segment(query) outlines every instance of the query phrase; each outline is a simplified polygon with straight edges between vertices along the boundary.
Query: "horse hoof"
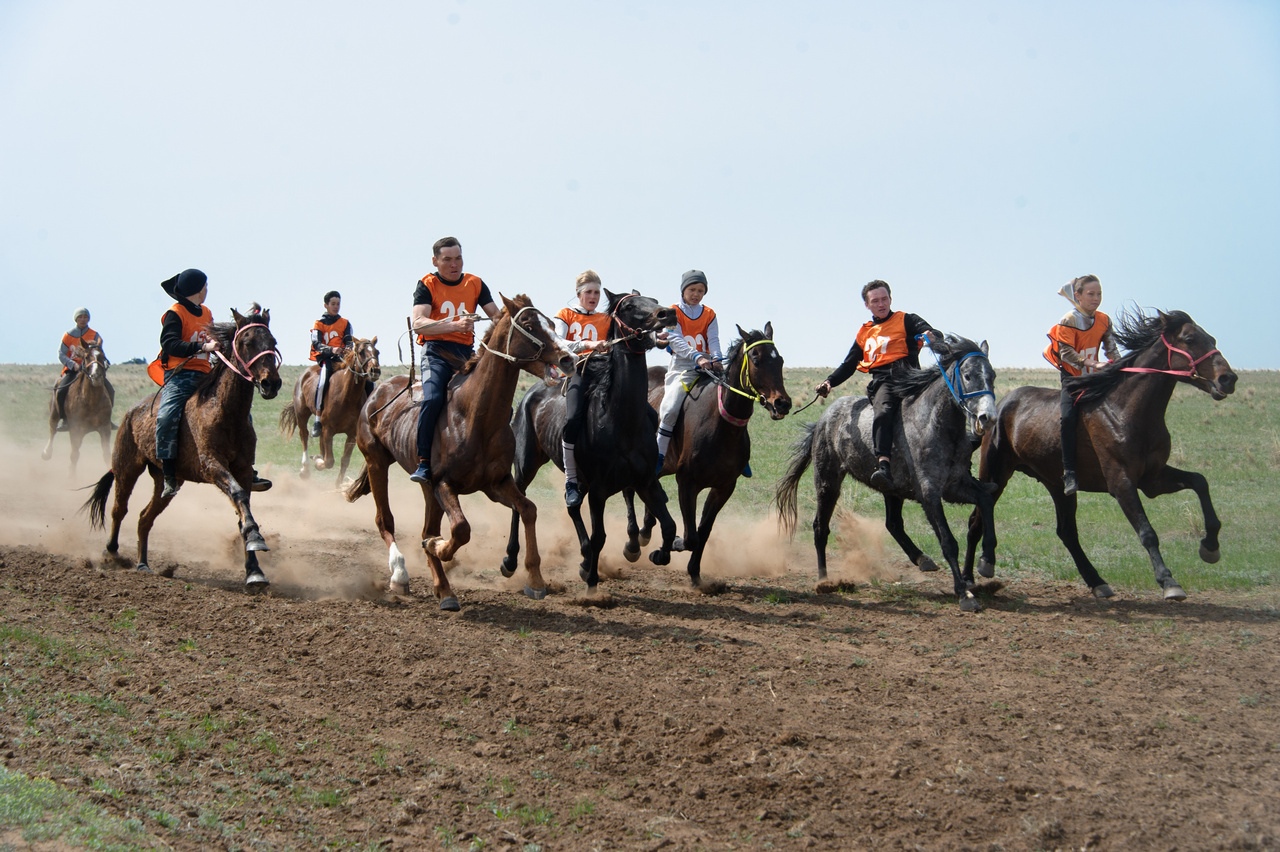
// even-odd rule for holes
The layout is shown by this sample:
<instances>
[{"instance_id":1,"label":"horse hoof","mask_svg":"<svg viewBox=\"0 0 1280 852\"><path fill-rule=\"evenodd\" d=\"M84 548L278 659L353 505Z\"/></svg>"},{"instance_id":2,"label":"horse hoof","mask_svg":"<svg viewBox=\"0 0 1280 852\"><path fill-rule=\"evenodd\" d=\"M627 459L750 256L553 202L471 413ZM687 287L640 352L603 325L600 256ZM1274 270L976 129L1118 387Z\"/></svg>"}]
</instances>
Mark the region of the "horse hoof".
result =
<instances>
[{"instance_id":1,"label":"horse hoof","mask_svg":"<svg viewBox=\"0 0 1280 852\"><path fill-rule=\"evenodd\" d=\"M1172 585L1165 588L1163 597L1167 601L1184 601L1187 597L1186 593L1179 585Z\"/></svg>"},{"instance_id":2,"label":"horse hoof","mask_svg":"<svg viewBox=\"0 0 1280 852\"><path fill-rule=\"evenodd\" d=\"M683 537L677 536L672 540L671 551L674 552L682 552L686 551L686 545Z\"/></svg>"},{"instance_id":3,"label":"horse hoof","mask_svg":"<svg viewBox=\"0 0 1280 852\"><path fill-rule=\"evenodd\" d=\"M406 581L405 583L389 582L387 591L392 594L408 596L409 592L409 585Z\"/></svg>"},{"instance_id":4,"label":"horse hoof","mask_svg":"<svg viewBox=\"0 0 1280 852\"><path fill-rule=\"evenodd\" d=\"M265 552L270 550L262 536L255 534L247 538L245 546L246 552Z\"/></svg>"},{"instance_id":5,"label":"horse hoof","mask_svg":"<svg viewBox=\"0 0 1280 852\"><path fill-rule=\"evenodd\" d=\"M320 457L316 457L314 460L314 466L317 471L321 471L326 470L327 466L324 458Z\"/></svg>"},{"instance_id":6,"label":"horse hoof","mask_svg":"<svg viewBox=\"0 0 1280 852\"><path fill-rule=\"evenodd\" d=\"M245 586L251 589L259 589L264 588L269 585L269 581L261 571L253 571L246 574Z\"/></svg>"},{"instance_id":7,"label":"horse hoof","mask_svg":"<svg viewBox=\"0 0 1280 852\"><path fill-rule=\"evenodd\" d=\"M638 539L640 546L644 546L648 544L651 539L651 531L647 531L641 530L638 536Z\"/></svg>"},{"instance_id":8,"label":"horse hoof","mask_svg":"<svg viewBox=\"0 0 1280 852\"><path fill-rule=\"evenodd\" d=\"M649 558L651 562L656 565L663 566L670 564L670 556L669 552L661 550L655 550L650 553Z\"/></svg>"},{"instance_id":9,"label":"horse hoof","mask_svg":"<svg viewBox=\"0 0 1280 852\"><path fill-rule=\"evenodd\" d=\"M443 611L456 612L460 611L460 604L457 598L452 596L440 600L440 609Z\"/></svg>"},{"instance_id":10,"label":"horse hoof","mask_svg":"<svg viewBox=\"0 0 1280 852\"><path fill-rule=\"evenodd\" d=\"M980 558L977 567L977 571L980 576L986 578L993 578L995 574L995 568L994 563L984 558Z\"/></svg>"},{"instance_id":11,"label":"horse hoof","mask_svg":"<svg viewBox=\"0 0 1280 852\"><path fill-rule=\"evenodd\" d=\"M299 476L303 479L309 479L311 471L309 467L304 464L300 469Z\"/></svg>"},{"instance_id":12,"label":"horse hoof","mask_svg":"<svg viewBox=\"0 0 1280 852\"><path fill-rule=\"evenodd\" d=\"M505 557L500 567L500 572L504 578L509 578L513 576L516 570L515 560L510 557Z\"/></svg>"},{"instance_id":13,"label":"horse hoof","mask_svg":"<svg viewBox=\"0 0 1280 852\"><path fill-rule=\"evenodd\" d=\"M1216 564L1220 559L1220 551L1216 549L1211 550L1207 548L1202 544L1199 549L1199 555L1202 561L1208 564Z\"/></svg>"},{"instance_id":14,"label":"horse hoof","mask_svg":"<svg viewBox=\"0 0 1280 852\"><path fill-rule=\"evenodd\" d=\"M623 554L625 559L630 563L638 562L641 552L639 545L634 547L629 543L624 546Z\"/></svg>"},{"instance_id":15,"label":"horse hoof","mask_svg":"<svg viewBox=\"0 0 1280 852\"><path fill-rule=\"evenodd\" d=\"M523 590L524 595L534 600L542 600L546 598L548 592L546 588L536 589L526 585Z\"/></svg>"},{"instance_id":16,"label":"horse hoof","mask_svg":"<svg viewBox=\"0 0 1280 852\"><path fill-rule=\"evenodd\" d=\"M142 573L149 574L153 573L150 567L144 562L139 562L136 566L135 571Z\"/></svg>"},{"instance_id":17,"label":"horse hoof","mask_svg":"<svg viewBox=\"0 0 1280 852\"><path fill-rule=\"evenodd\" d=\"M939 569L938 565L927 555L921 554L916 561L916 565L921 572L937 572Z\"/></svg>"},{"instance_id":18,"label":"horse hoof","mask_svg":"<svg viewBox=\"0 0 1280 852\"><path fill-rule=\"evenodd\" d=\"M590 585L588 570L584 567L580 567L579 572L580 579L586 582Z\"/></svg>"},{"instance_id":19,"label":"horse hoof","mask_svg":"<svg viewBox=\"0 0 1280 852\"><path fill-rule=\"evenodd\" d=\"M41 458L46 461L51 459L52 454L52 450L44 450L41 454Z\"/></svg>"},{"instance_id":20,"label":"horse hoof","mask_svg":"<svg viewBox=\"0 0 1280 852\"><path fill-rule=\"evenodd\" d=\"M963 612L974 613L979 612L982 608L977 598L971 594L967 594L960 599L960 607Z\"/></svg>"},{"instance_id":21,"label":"horse hoof","mask_svg":"<svg viewBox=\"0 0 1280 852\"><path fill-rule=\"evenodd\" d=\"M1095 598L1102 599L1114 597L1114 592L1108 584L1103 583L1091 590Z\"/></svg>"}]
</instances>

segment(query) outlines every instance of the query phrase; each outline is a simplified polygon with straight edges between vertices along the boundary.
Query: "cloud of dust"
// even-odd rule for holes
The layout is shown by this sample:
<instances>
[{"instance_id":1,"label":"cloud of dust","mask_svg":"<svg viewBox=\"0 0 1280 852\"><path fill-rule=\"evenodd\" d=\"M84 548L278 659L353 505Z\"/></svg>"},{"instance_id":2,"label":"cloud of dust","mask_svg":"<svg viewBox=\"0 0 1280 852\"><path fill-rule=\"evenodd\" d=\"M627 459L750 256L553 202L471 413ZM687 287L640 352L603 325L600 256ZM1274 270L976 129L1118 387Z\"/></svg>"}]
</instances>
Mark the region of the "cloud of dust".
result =
<instances>
[{"instance_id":1,"label":"cloud of dust","mask_svg":"<svg viewBox=\"0 0 1280 852\"><path fill-rule=\"evenodd\" d=\"M886 546L891 544L897 556L901 556L881 520L861 516L842 506L838 506L832 520L833 540L839 550L828 547L828 575L831 582L869 582L873 580L894 581L903 579L905 573L899 564L906 559L891 559L886 552Z\"/></svg>"}]
</instances>

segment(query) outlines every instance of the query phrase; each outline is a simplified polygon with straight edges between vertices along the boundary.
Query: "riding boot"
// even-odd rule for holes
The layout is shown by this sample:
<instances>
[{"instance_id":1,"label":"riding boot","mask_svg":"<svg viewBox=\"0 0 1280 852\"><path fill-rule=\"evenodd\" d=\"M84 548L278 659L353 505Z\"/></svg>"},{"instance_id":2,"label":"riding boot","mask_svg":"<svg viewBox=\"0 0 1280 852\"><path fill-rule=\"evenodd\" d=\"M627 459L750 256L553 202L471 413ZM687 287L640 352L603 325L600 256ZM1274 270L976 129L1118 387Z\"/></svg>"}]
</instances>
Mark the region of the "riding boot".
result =
<instances>
[{"instance_id":1,"label":"riding boot","mask_svg":"<svg viewBox=\"0 0 1280 852\"><path fill-rule=\"evenodd\" d=\"M320 438L322 431L322 423L318 415L313 421L310 428L310 436L313 438Z\"/></svg>"},{"instance_id":2,"label":"riding boot","mask_svg":"<svg viewBox=\"0 0 1280 852\"><path fill-rule=\"evenodd\" d=\"M877 468L872 474L870 478L870 484L874 487L882 491L887 491L892 485L892 479L889 461L883 459L878 462Z\"/></svg>"},{"instance_id":3,"label":"riding boot","mask_svg":"<svg viewBox=\"0 0 1280 852\"><path fill-rule=\"evenodd\" d=\"M273 485L272 481L260 477L255 469L249 490L252 492L264 492L270 489Z\"/></svg>"},{"instance_id":4,"label":"riding boot","mask_svg":"<svg viewBox=\"0 0 1280 852\"><path fill-rule=\"evenodd\" d=\"M1071 496L1076 494L1078 490L1078 486L1075 470L1065 470L1063 480L1063 490L1064 496Z\"/></svg>"},{"instance_id":5,"label":"riding boot","mask_svg":"<svg viewBox=\"0 0 1280 852\"><path fill-rule=\"evenodd\" d=\"M176 476L176 461L168 458L161 461L161 466L164 483L164 487L161 496L162 499L170 499L177 493L180 488L180 484Z\"/></svg>"}]
</instances>

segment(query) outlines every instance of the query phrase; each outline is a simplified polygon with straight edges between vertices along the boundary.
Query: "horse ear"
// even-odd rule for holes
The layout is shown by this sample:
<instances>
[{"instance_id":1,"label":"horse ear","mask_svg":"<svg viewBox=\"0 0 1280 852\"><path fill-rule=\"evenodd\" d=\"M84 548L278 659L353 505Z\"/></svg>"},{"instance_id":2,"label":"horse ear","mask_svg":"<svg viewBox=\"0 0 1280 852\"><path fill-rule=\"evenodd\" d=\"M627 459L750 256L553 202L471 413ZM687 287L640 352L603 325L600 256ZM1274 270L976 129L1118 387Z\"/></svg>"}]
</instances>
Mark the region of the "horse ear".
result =
<instances>
[{"instance_id":1,"label":"horse ear","mask_svg":"<svg viewBox=\"0 0 1280 852\"><path fill-rule=\"evenodd\" d=\"M514 316L518 309L515 303L500 292L499 295L509 315Z\"/></svg>"},{"instance_id":2,"label":"horse ear","mask_svg":"<svg viewBox=\"0 0 1280 852\"><path fill-rule=\"evenodd\" d=\"M631 294L633 296L639 296L641 295L639 291L635 289L632 289Z\"/></svg>"},{"instance_id":3,"label":"horse ear","mask_svg":"<svg viewBox=\"0 0 1280 852\"><path fill-rule=\"evenodd\" d=\"M233 307L231 310L232 317L237 327L243 326L247 322L247 318L241 314Z\"/></svg>"},{"instance_id":4,"label":"horse ear","mask_svg":"<svg viewBox=\"0 0 1280 852\"><path fill-rule=\"evenodd\" d=\"M763 330L766 338L772 340L773 336L774 336L771 321L767 321L765 325Z\"/></svg>"},{"instance_id":5,"label":"horse ear","mask_svg":"<svg viewBox=\"0 0 1280 852\"><path fill-rule=\"evenodd\" d=\"M269 325L270 319L270 309L264 309L261 313L259 318L262 324Z\"/></svg>"},{"instance_id":6,"label":"horse ear","mask_svg":"<svg viewBox=\"0 0 1280 852\"><path fill-rule=\"evenodd\" d=\"M376 334L375 336L373 336L370 342L371 344L376 346L378 338Z\"/></svg>"},{"instance_id":7,"label":"horse ear","mask_svg":"<svg viewBox=\"0 0 1280 852\"><path fill-rule=\"evenodd\" d=\"M989 356L989 351L988 342L985 340L983 340L979 347L982 352L984 356Z\"/></svg>"},{"instance_id":8,"label":"horse ear","mask_svg":"<svg viewBox=\"0 0 1280 852\"><path fill-rule=\"evenodd\" d=\"M611 307L617 303L617 294L611 291L607 288L602 287L602 291L606 297L607 302Z\"/></svg>"},{"instance_id":9,"label":"horse ear","mask_svg":"<svg viewBox=\"0 0 1280 852\"><path fill-rule=\"evenodd\" d=\"M740 338L744 340L748 337L748 333L738 324L734 324Z\"/></svg>"}]
</instances>

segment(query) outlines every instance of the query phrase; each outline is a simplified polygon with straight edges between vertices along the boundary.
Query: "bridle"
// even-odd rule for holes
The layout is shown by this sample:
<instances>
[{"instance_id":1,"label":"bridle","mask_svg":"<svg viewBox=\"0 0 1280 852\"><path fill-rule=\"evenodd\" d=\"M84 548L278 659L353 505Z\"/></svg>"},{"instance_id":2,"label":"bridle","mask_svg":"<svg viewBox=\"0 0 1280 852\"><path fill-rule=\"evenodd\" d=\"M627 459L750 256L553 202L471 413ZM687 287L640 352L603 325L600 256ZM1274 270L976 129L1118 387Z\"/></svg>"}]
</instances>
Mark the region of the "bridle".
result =
<instances>
[{"instance_id":1,"label":"bridle","mask_svg":"<svg viewBox=\"0 0 1280 852\"><path fill-rule=\"evenodd\" d=\"M544 315L536 308L532 306L526 306L519 309L515 314L511 316L507 331L505 348L507 352L492 348L482 341L478 344L481 348L511 363L526 361L540 361L547 345L545 341L518 324L519 317L527 311L531 311L545 319ZM537 346L534 355L519 357L509 354L511 349L514 331L518 331Z\"/></svg>"},{"instance_id":2,"label":"bridle","mask_svg":"<svg viewBox=\"0 0 1280 852\"><path fill-rule=\"evenodd\" d=\"M978 414L970 401L976 397L987 396L995 397L994 389L987 387L969 391L964 388L962 375L960 368L965 361L975 357L989 362L987 356L979 350L973 350L953 360L950 368L954 374L954 380L949 376L940 358L937 363L938 368L952 399L966 414L971 421L977 423ZM923 340L923 345L936 355L926 336Z\"/></svg>"},{"instance_id":3,"label":"bridle","mask_svg":"<svg viewBox=\"0 0 1280 852\"><path fill-rule=\"evenodd\" d=\"M369 368L370 364L376 362L378 358L376 347L371 343L367 341L358 347L353 348L347 368L351 373L362 378L370 378L372 372ZM372 351L360 358L360 353L367 349Z\"/></svg>"},{"instance_id":4,"label":"bridle","mask_svg":"<svg viewBox=\"0 0 1280 852\"><path fill-rule=\"evenodd\" d=\"M1190 353L1171 344L1162 331L1160 339L1167 348L1168 369L1136 367L1126 367L1120 368L1122 372L1143 373L1154 373L1210 381L1207 377L1200 375L1196 369L1200 363L1219 353L1218 349L1214 348L1198 358L1193 358ZM1180 354L1189 361L1188 369L1180 370L1173 369L1173 359L1175 353Z\"/></svg>"},{"instance_id":5,"label":"bridle","mask_svg":"<svg viewBox=\"0 0 1280 852\"><path fill-rule=\"evenodd\" d=\"M752 403L759 402L763 403L763 396L755 386L751 378L749 352L755 347L765 345L773 345L774 341L770 339L763 339L744 345L741 355L742 360L739 372L739 386L736 387L710 370L699 368L699 372L717 385L717 400L720 416L732 425L741 427L747 425L748 418L740 418L728 413L725 404L725 395L726 391L742 396Z\"/></svg>"},{"instance_id":6,"label":"bridle","mask_svg":"<svg viewBox=\"0 0 1280 852\"><path fill-rule=\"evenodd\" d=\"M261 358L269 355L275 358L277 369L282 359L278 349L265 349L246 361L241 355L238 348L238 343L241 335L253 328L269 329L265 323L248 323L238 328L232 340L231 350L239 366L235 365L223 355L220 349L214 350L214 354L237 376L251 383L256 385L256 381L251 372L252 365Z\"/></svg>"}]
</instances>

